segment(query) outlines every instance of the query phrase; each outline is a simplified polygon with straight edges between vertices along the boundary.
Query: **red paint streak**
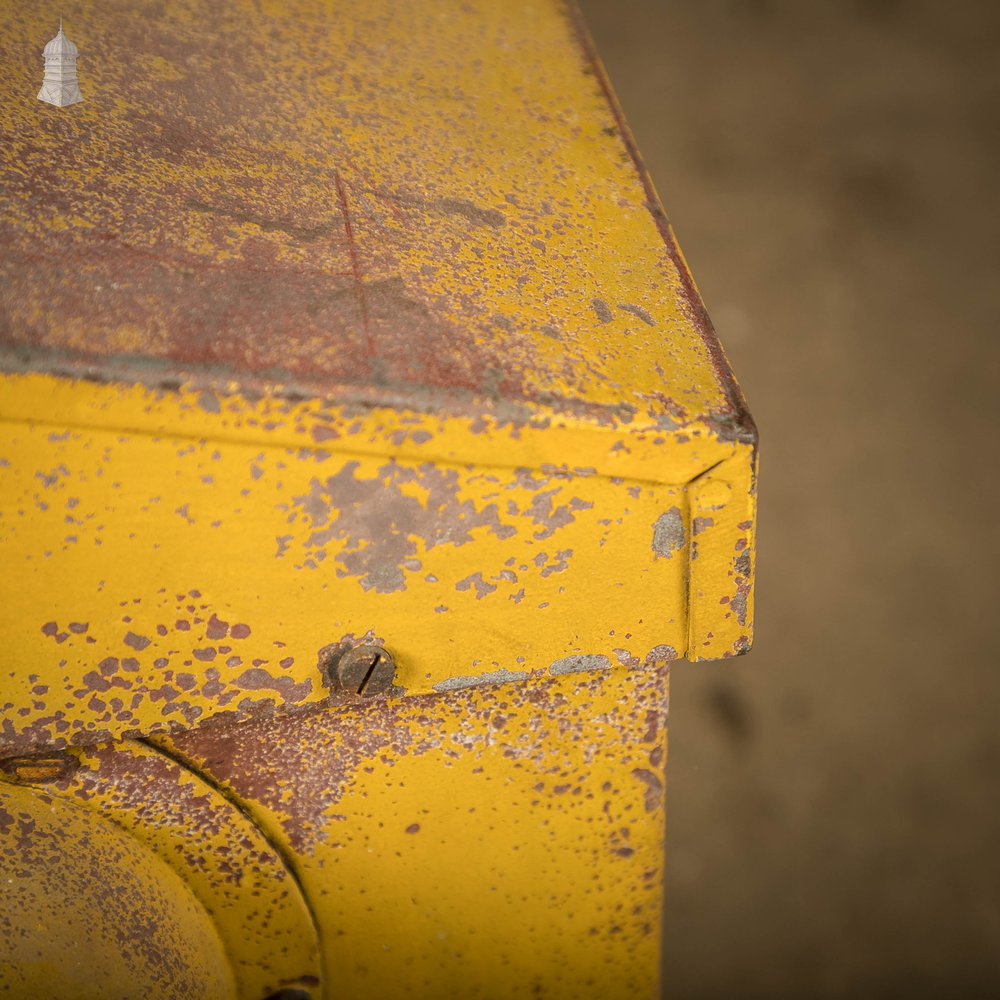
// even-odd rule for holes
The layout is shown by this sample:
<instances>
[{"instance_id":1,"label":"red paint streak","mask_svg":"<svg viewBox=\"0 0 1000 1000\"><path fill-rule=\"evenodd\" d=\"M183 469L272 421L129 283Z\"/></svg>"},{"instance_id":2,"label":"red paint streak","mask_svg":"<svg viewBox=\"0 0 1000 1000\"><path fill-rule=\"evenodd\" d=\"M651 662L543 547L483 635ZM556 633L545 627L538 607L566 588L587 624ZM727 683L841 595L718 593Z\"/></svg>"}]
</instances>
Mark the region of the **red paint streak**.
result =
<instances>
[{"instance_id":1,"label":"red paint streak","mask_svg":"<svg viewBox=\"0 0 1000 1000\"><path fill-rule=\"evenodd\" d=\"M367 296L362 277L362 272L349 209L346 192L339 172L334 172L334 178L339 206L343 216L345 233L348 244L348 249L365 339L367 358L372 359L375 355L374 346L370 330Z\"/></svg>"},{"instance_id":2,"label":"red paint streak","mask_svg":"<svg viewBox=\"0 0 1000 1000\"><path fill-rule=\"evenodd\" d=\"M397 221L403 221L406 215L397 203L395 198L390 194L379 188L373 192L380 203L387 204Z\"/></svg>"}]
</instances>

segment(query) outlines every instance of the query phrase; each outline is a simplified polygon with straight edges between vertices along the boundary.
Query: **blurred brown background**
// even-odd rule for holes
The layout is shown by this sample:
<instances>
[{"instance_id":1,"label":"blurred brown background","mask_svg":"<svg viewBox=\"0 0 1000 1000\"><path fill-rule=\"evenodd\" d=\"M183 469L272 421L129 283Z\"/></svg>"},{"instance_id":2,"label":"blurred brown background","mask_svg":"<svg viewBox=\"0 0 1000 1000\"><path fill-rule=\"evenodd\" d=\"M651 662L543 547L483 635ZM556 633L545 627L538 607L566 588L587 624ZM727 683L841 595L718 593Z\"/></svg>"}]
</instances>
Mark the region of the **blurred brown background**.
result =
<instances>
[{"instance_id":1,"label":"blurred brown background","mask_svg":"<svg viewBox=\"0 0 1000 1000\"><path fill-rule=\"evenodd\" d=\"M998 586L997 457L1000 282L1000 4L888 0L581 0L590 28L759 425L762 442L757 641L752 654L735 663L677 666L672 678L666 955L668 997L1000 997L1000 657L995 653Z\"/></svg>"}]
</instances>

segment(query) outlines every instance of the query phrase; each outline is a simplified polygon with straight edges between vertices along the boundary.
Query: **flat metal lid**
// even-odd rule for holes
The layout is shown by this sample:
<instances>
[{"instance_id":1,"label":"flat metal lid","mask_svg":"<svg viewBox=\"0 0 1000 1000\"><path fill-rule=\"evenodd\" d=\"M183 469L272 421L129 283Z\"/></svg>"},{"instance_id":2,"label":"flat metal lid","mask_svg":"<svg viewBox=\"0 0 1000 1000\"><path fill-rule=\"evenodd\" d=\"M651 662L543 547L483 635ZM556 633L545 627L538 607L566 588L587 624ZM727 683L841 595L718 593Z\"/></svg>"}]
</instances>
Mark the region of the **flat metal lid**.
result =
<instances>
[{"instance_id":1,"label":"flat metal lid","mask_svg":"<svg viewBox=\"0 0 1000 1000\"><path fill-rule=\"evenodd\" d=\"M238 383L240 388L449 412L528 407L610 423L706 423L746 439L753 430L724 357L574 9L564 4L397 4L376 0L332 5L304 2L137 7L123 2L84 6L65 27L81 51L77 70L84 102L58 109L35 99L43 70L40 48L53 29L44 10L15 5L0 11L0 250L0 366L164 385L187 381Z\"/></svg>"}]
</instances>

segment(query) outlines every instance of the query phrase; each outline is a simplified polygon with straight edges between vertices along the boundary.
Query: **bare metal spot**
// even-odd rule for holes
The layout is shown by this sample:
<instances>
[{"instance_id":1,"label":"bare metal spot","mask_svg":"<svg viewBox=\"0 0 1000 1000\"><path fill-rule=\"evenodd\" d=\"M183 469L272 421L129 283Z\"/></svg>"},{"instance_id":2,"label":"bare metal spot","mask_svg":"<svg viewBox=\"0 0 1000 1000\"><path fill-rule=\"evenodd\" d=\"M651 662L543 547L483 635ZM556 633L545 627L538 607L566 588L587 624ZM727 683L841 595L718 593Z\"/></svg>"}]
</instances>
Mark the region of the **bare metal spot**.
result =
<instances>
[{"instance_id":1,"label":"bare metal spot","mask_svg":"<svg viewBox=\"0 0 1000 1000\"><path fill-rule=\"evenodd\" d=\"M405 590L405 571L415 572L421 568L416 557L418 540L427 550L443 545L461 546L472 541L474 529L486 529L502 539L516 532L512 526L500 524L496 503L478 509L472 501L460 498L458 471L425 464L413 469L388 462L371 478L358 477L359 462L350 462L324 482L314 478L308 493L293 500L300 513L310 521L313 531L302 544L279 549L279 557L287 552L300 556L302 568L314 568L327 555L326 546L338 542L335 558L341 575L356 577L363 589L384 593ZM402 491L405 485L416 484L427 497L419 499Z\"/></svg>"},{"instance_id":2,"label":"bare metal spot","mask_svg":"<svg viewBox=\"0 0 1000 1000\"><path fill-rule=\"evenodd\" d=\"M494 209L484 209L464 199L444 198L431 203L431 207L444 214L453 214L461 216L476 225L483 225L495 228L503 227L506 221L503 213Z\"/></svg>"},{"instance_id":3,"label":"bare metal spot","mask_svg":"<svg viewBox=\"0 0 1000 1000\"><path fill-rule=\"evenodd\" d=\"M564 572L568 567L568 560L573 556L573 549L568 549L559 551L553 561L542 569L540 576L544 578L556 573Z\"/></svg>"},{"instance_id":4,"label":"bare metal spot","mask_svg":"<svg viewBox=\"0 0 1000 1000\"><path fill-rule=\"evenodd\" d=\"M128 646L139 651L143 650L150 645L150 641L147 637L138 635L136 633L129 631L124 638L124 643Z\"/></svg>"},{"instance_id":5,"label":"bare metal spot","mask_svg":"<svg viewBox=\"0 0 1000 1000\"><path fill-rule=\"evenodd\" d=\"M646 325L655 326L655 322L648 312L644 309L638 306L630 304L618 304L619 309L636 316L643 321Z\"/></svg>"},{"instance_id":6,"label":"bare metal spot","mask_svg":"<svg viewBox=\"0 0 1000 1000\"><path fill-rule=\"evenodd\" d=\"M751 567L751 560L749 550L745 550L734 560L734 569L738 576L749 578Z\"/></svg>"},{"instance_id":7,"label":"bare metal spot","mask_svg":"<svg viewBox=\"0 0 1000 1000\"><path fill-rule=\"evenodd\" d=\"M645 807L647 812L654 812L661 807L663 799L663 786L659 777L651 771L644 769L634 769L631 774L646 785L645 797Z\"/></svg>"},{"instance_id":8,"label":"bare metal spot","mask_svg":"<svg viewBox=\"0 0 1000 1000\"><path fill-rule=\"evenodd\" d=\"M339 438L340 434L335 430L318 424L311 427L311 436L316 443L322 443L330 440Z\"/></svg>"},{"instance_id":9,"label":"bare metal spot","mask_svg":"<svg viewBox=\"0 0 1000 1000\"><path fill-rule=\"evenodd\" d=\"M61 476L68 476L69 474L65 466L61 465L50 473L36 472L34 477L42 483L44 488L50 488L56 485L59 481Z\"/></svg>"},{"instance_id":10,"label":"bare metal spot","mask_svg":"<svg viewBox=\"0 0 1000 1000\"><path fill-rule=\"evenodd\" d=\"M285 703L292 704L299 703L309 695L312 689L312 682L308 677L297 684L291 677L286 676L275 678L259 667L246 670L235 682L242 690L271 690L276 692L281 696Z\"/></svg>"},{"instance_id":11,"label":"bare metal spot","mask_svg":"<svg viewBox=\"0 0 1000 1000\"><path fill-rule=\"evenodd\" d=\"M649 666L660 663L676 660L678 657L677 651L672 646L665 644L654 646L649 652L645 659L645 664Z\"/></svg>"},{"instance_id":12,"label":"bare metal spot","mask_svg":"<svg viewBox=\"0 0 1000 1000\"><path fill-rule=\"evenodd\" d=\"M685 539L684 527L680 509L673 507L658 518L653 527L653 535L652 548L657 557L671 558L673 553L683 547Z\"/></svg>"},{"instance_id":13,"label":"bare metal spot","mask_svg":"<svg viewBox=\"0 0 1000 1000\"><path fill-rule=\"evenodd\" d=\"M617 648L612 651L616 658L621 665L625 667L638 667L640 663L639 659L631 654L628 650Z\"/></svg>"},{"instance_id":14,"label":"bare metal spot","mask_svg":"<svg viewBox=\"0 0 1000 1000\"><path fill-rule=\"evenodd\" d=\"M220 413L220 404L218 399L212 391L205 390L200 393L197 402L198 405L204 412L215 413Z\"/></svg>"},{"instance_id":15,"label":"bare metal spot","mask_svg":"<svg viewBox=\"0 0 1000 1000\"><path fill-rule=\"evenodd\" d=\"M609 669L611 664L608 658L602 655L577 655L558 660L550 665L549 672L554 675L560 675L581 672Z\"/></svg>"},{"instance_id":16,"label":"bare metal spot","mask_svg":"<svg viewBox=\"0 0 1000 1000\"><path fill-rule=\"evenodd\" d=\"M208 622L206 628L206 634L207 638L214 640L225 638L228 634L229 630L229 623L221 620L213 613Z\"/></svg>"},{"instance_id":17,"label":"bare metal spot","mask_svg":"<svg viewBox=\"0 0 1000 1000\"><path fill-rule=\"evenodd\" d=\"M484 685L504 683L514 681L522 681L528 677L527 672L513 672L502 668L496 671L474 676L461 676L450 678L435 685L433 690L441 692L456 690Z\"/></svg>"},{"instance_id":18,"label":"bare metal spot","mask_svg":"<svg viewBox=\"0 0 1000 1000\"><path fill-rule=\"evenodd\" d=\"M747 606L749 586L744 582L738 584L737 591L730 601L730 605L736 617L738 623L741 627L746 625L747 615Z\"/></svg>"},{"instance_id":19,"label":"bare metal spot","mask_svg":"<svg viewBox=\"0 0 1000 1000\"><path fill-rule=\"evenodd\" d=\"M455 589L459 591L467 591L474 586L477 599L478 600L497 590L497 586L484 580L481 572L477 572L456 583Z\"/></svg>"},{"instance_id":20,"label":"bare metal spot","mask_svg":"<svg viewBox=\"0 0 1000 1000\"><path fill-rule=\"evenodd\" d=\"M596 316L602 324L606 324L612 320L612 313L607 303L599 299L593 299L591 303Z\"/></svg>"}]
</instances>

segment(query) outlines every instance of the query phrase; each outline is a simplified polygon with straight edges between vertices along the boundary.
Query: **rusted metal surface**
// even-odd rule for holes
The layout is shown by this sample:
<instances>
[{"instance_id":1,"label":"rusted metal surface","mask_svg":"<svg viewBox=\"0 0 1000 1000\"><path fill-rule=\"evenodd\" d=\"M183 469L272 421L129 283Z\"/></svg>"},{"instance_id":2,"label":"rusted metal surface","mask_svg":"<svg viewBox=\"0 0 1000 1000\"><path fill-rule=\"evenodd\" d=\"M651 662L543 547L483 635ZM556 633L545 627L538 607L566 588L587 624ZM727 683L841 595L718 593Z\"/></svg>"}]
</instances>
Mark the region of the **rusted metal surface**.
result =
<instances>
[{"instance_id":1,"label":"rusted metal surface","mask_svg":"<svg viewBox=\"0 0 1000 1000\"><path fill-rule=\"evenodd\" d=\"M212 723L157 742L234 798L290 859L314 911L331 985L340 996L481 997L657 996L663 854L663 806L668 666L594 670L577 663L559 675L529 684L490 685L415 698L379 699L232 726Z\"/></svg>"},{"instance_id":2,"label":"rusted metal surface","mask_svg":"<svg viewBox=\"0 0 1000 1000\"><path fill-rule=\"evenodd\" d=\"M139 907L160 907L146 937L163 934L159 959L141 942L109 957L109 976L140 981L152 962L182 993L214 962L208 995L402 996L655 995L658 963L667 670L671 659L737 656L752 643L756 432L577 14L561 1L405 4L385 0L111 3L73 9L85 103L60 109L39 104L32 48L51 34L45 12L22 4L0 7L0 587L0 642L10 656L0 675L0 852L17 873L3 921L53 969L56 952L20 914L67 912L73 892L113 923ZM91 871L68 859L62 843L94 845ZM131 885L99 876L119 855Z\"/></svg>"},{"instance_id":3,"label":"rusted metal surface","mask_svg":"<svg viewBox=\"0 0 1000 1000\"><path fill-rule=\"evenodd\" d=\"M126 995L136 982L162 989L163 996L260 997L297 989L299 997L440 996L443 988L471 997L657 995L667 698L667 665L616 670L568 661L551 678L528 685L484 685L417 698L366 699L237 725L215 721L150 745L129 741L74 752L77 768L43 788L0 782L0 859L10 878L0 906L0 988L61 996ZM59 945L64 933L37 934L26 920L57 923L89 906L100 934L111 921L118 931L110 943L87 933L67 951Z\"/></svg>"},{"instance_id":4,"label":"rusted metal surface","mask_svg":"<svg viewBox=\"0 0 1000 1000\"><path fill-rule=\"evenodd\" d=\"M170 5L82 4L72 17L89 99L69 113L37 104L37 69L29 55L49 30L44 10L13 4L3 10L2 40L5 197L0 223L6 317L2 337L11 365L23 356L42 369L105 373L105 361L129 367L137 380L156 385L193 376L260 387L344 387L340 397L379 401L394 393L439 408L441 399L544 405L613 422L640 414L682 423L714 420L747 430L750 426L701 304L573 9L560 3L443 5L440 9L355 0L332 7L312 0L226 6L192 0Z\"/></svg>"},{"instance_id":5,"label":"rusted metal surface","mask_svg":"<svg viewBox=\"0 0 1000 1000\"><path fill-rule=\"evenodd\" d=\"M0 912L0 988L17 997L132 996L136 984L164 990L158 996L263 997L285 986L321 987L322 971L316 930L307 905L283 858L236 806L189 769L140 742L128 741L60 755L43 754L33 758L0 761L0 869L5 875ZM95 934L107 934L112 927L113 939L95 943ZM54 774L53 760L62 760L61 774Z\"/></svg>"},{"instance_id":6,"label":"rusted metal surface","mask_svg":"<svg viewBox=\"0 0 1000 1000\"><path fill-rule=\"evenodd\" d=\"M676 518L688 508L684 488L591 475L442 465L195 440L0 424L0 454L11 456L3 483L9 531L2 544L11 574L3 586L7 614L0 625L6 648L19 650L18 667L4 672L0 742L12 752L186 727L214 715L236 719L319 703L327 697L329 678L319 659L332 644L377 636L393 653L396 685L411 695L502 676L543 676L569 656L615 665L680 656L688 645L687 585L690 533ZM719 533L746 508L746 495L734 489L717 517ZM717 595L711 628L720 643L749 633L746 619L727 633ZM674 533L665 541L662 518L673 519Z\"/></svg>"},{"instance_id":7,"label":"rusted metal surface","mask_svg":"<svg viewBox=\"0 0 1000 1000\"><path fill-rule=\"evenodd\" d=\"M215 925L178 874L113 823L94 816L84 807L26 786L0 784L0 866L5 887L0 897L0 990L12 997L62 997L78 1000L95 996L129 996L140 983L144 994L168 998L236 998L235 982Z\"/></svg>"}]
</instances>

